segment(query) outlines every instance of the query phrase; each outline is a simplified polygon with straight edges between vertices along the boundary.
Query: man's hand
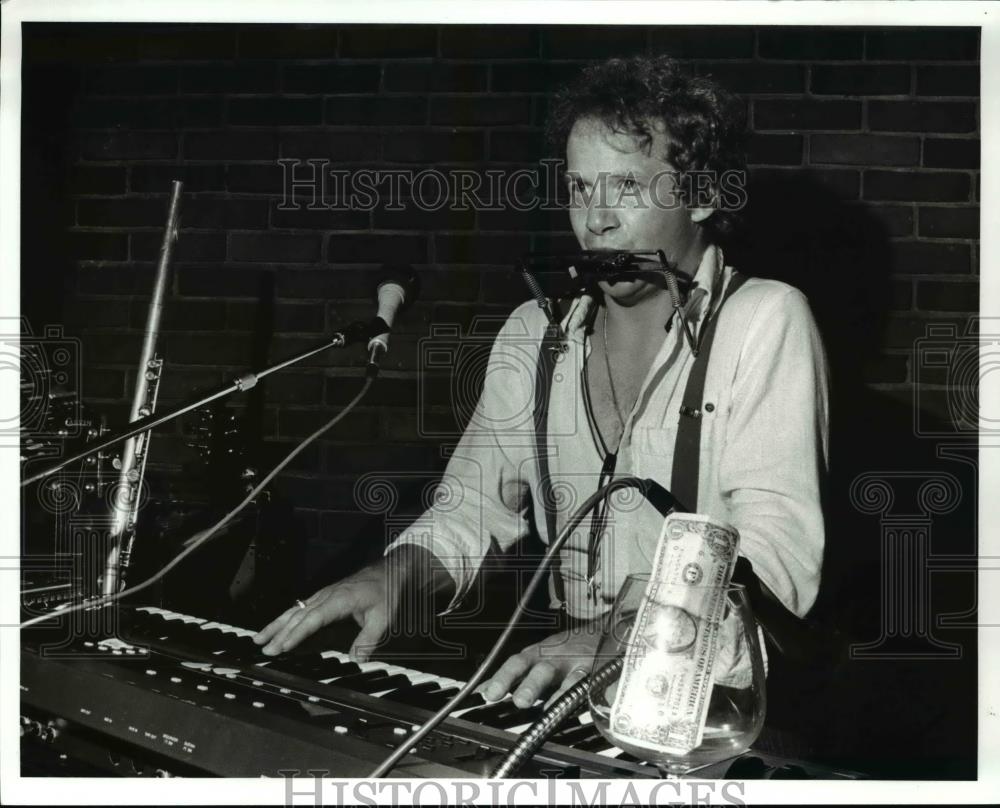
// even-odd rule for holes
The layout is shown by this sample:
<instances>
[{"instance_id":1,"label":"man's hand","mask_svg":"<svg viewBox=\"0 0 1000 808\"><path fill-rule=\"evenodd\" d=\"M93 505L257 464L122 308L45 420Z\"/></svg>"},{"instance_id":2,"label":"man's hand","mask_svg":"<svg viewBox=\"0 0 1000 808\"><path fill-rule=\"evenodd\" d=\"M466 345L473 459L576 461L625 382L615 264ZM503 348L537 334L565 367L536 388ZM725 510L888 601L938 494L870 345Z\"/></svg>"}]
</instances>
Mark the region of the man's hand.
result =
<instances>
[{"instance_id":1,"label":"man's hand","mask_svg":"<svg viewBox=\"0 0 1000 808\"><path fill-rule=\"evenodd\" d=\"M274 655L288 651L327 624L352 615L361 629L350 650L351 658L364 662L387 631L390 617L395 611L395 605L398 594L387 582L387 565L385 561L379 561L338 582L320 589L305 601L305 608L296 605L288 609L254 636L252 641L263 646L262 652L266 655Z\"/></svg>"},{"instance_id":2,"label":"man's hand","mask_svg":"<svg viewBox=\"0 0 1000 808\"><path fill-rule=\"evenodd\" d=\"M590 673L592 663L602 632L602 622L597 620L552 636L529 646L509 658L478 690L487 700L496 701L512 691L514 704L524 710L545 694L554 691L546 706L552 703L564 692Z\"/></svg>"}]
</instances>

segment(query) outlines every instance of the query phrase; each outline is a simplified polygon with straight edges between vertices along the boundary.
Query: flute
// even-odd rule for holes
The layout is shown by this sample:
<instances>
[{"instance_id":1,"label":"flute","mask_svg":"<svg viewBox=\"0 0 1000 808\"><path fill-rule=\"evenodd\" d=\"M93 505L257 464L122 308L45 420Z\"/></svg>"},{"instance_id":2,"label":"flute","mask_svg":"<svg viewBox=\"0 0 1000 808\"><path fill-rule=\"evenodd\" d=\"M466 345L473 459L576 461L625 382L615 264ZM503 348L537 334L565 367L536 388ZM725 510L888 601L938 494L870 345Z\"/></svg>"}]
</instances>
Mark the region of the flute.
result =
<instances>
[{"instance_id":1,"label":"flute","mask_svg":"<svg viewBox=\"0 0 1000 808\"><path fill-rule=\"evenodd\" d=\"M102 595L110 595L124 588L136 536L136 527L141 489L152 432L146 431L128 439L125 443L120 457L115 459L113 465L118 472L118 481L111 491L111 520L110 547L106 560L104 573L99 582ZM182 182L173 181L166 226L160 250L153 292L147 316L134 396L129 421L133 422L151 415L155 409L163 362L156 352L156 346L174 246L178 238Z\"/></svg>"}]
</instances>

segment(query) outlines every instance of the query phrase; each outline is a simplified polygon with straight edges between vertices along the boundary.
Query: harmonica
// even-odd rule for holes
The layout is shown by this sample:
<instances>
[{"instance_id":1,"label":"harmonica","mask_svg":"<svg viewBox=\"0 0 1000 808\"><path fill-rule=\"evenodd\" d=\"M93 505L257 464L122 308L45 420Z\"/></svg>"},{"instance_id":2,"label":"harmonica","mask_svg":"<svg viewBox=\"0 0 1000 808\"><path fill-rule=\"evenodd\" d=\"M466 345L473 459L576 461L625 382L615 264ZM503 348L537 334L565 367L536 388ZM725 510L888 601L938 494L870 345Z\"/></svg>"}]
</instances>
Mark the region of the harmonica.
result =
<instances>
[{"instance_id":1,"label":"harmonica","mask_svg":"<svg viewBox=\"0 0 1000 808\"><path fill-rule=\"evenodd\" d=\"M694 282L692 278L679 270L676 265L668 261L663 251L629 251L583 250L582 251L555 253L533 252L524 254L521 263L521 269L528 272L544 268L568 271L574 277L600 275L611 276L635 273L662 272L672 274L683 292Z\"/></svg>"}]
</instances>

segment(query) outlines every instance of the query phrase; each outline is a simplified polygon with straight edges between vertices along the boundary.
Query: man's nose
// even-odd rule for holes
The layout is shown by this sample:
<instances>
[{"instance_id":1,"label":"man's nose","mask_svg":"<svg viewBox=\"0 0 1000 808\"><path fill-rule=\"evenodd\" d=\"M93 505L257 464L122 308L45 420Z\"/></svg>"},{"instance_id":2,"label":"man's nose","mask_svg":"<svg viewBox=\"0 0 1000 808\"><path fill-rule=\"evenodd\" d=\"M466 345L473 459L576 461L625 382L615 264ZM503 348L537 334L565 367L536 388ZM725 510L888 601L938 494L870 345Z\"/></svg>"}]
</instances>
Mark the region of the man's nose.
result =
<instances>
[{"instance_id":1,"label":"man's nose","mask_svg":"<svg viewBox=\"0 0 1000 808\"><path fill-rule=\"evenodd\" d=\"M602 235L617 228L619 224L617 215L615 210L605 204L595 203L588 209L587 223L587 227L590 232L596 235Z\"/></svg>"}]
</instances>

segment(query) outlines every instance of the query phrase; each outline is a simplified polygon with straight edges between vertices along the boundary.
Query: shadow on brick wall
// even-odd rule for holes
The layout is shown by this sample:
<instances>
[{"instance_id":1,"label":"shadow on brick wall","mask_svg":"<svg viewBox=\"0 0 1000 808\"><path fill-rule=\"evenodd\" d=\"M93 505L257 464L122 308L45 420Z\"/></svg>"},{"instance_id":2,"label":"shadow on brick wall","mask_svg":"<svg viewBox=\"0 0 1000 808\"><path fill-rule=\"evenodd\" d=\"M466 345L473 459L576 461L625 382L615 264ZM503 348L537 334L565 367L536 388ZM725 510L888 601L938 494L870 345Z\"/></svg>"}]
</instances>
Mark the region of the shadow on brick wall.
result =
<instances>
[{"instance_id":1,"label":"shadow on brick wall","mask_svg":"<svg viewBox=\"0 0 1000 808\"><path fill-rule=\"evenodd\" d=\"M825 505L827 539L822 588L812 617L836 629L840 661L825 669L804 669L779 660L772 666L770 721L803 734L814 751L835 763L891 777L923 779L975 777L976 737L976 644L974 628L937 628L943 615L963 611L975 602L973 573L931 577L934 555L975 554L975 447L965 447L970 459L957 462L938 455L950 432L962 444L954 425L925 408L911 376L888 380L912 383L896 397L871 388L891 308L893 268L889 238L882 223L862 207L845 203L807 175L751 181L744 236L729 252L735 266L757 276L781 280L800 288L808 297L826 346L831 370L830 476ZM922 513L915 490L922 484L949 477L957 481L959 503L945 514ZM881 512L859 503L859 482L894 490L895 503ZM901 535L907 546L901 555L886 551ZM926 543L918 545L915 537L922 523L927 531Z\"/></svg>"}]
</instances>

